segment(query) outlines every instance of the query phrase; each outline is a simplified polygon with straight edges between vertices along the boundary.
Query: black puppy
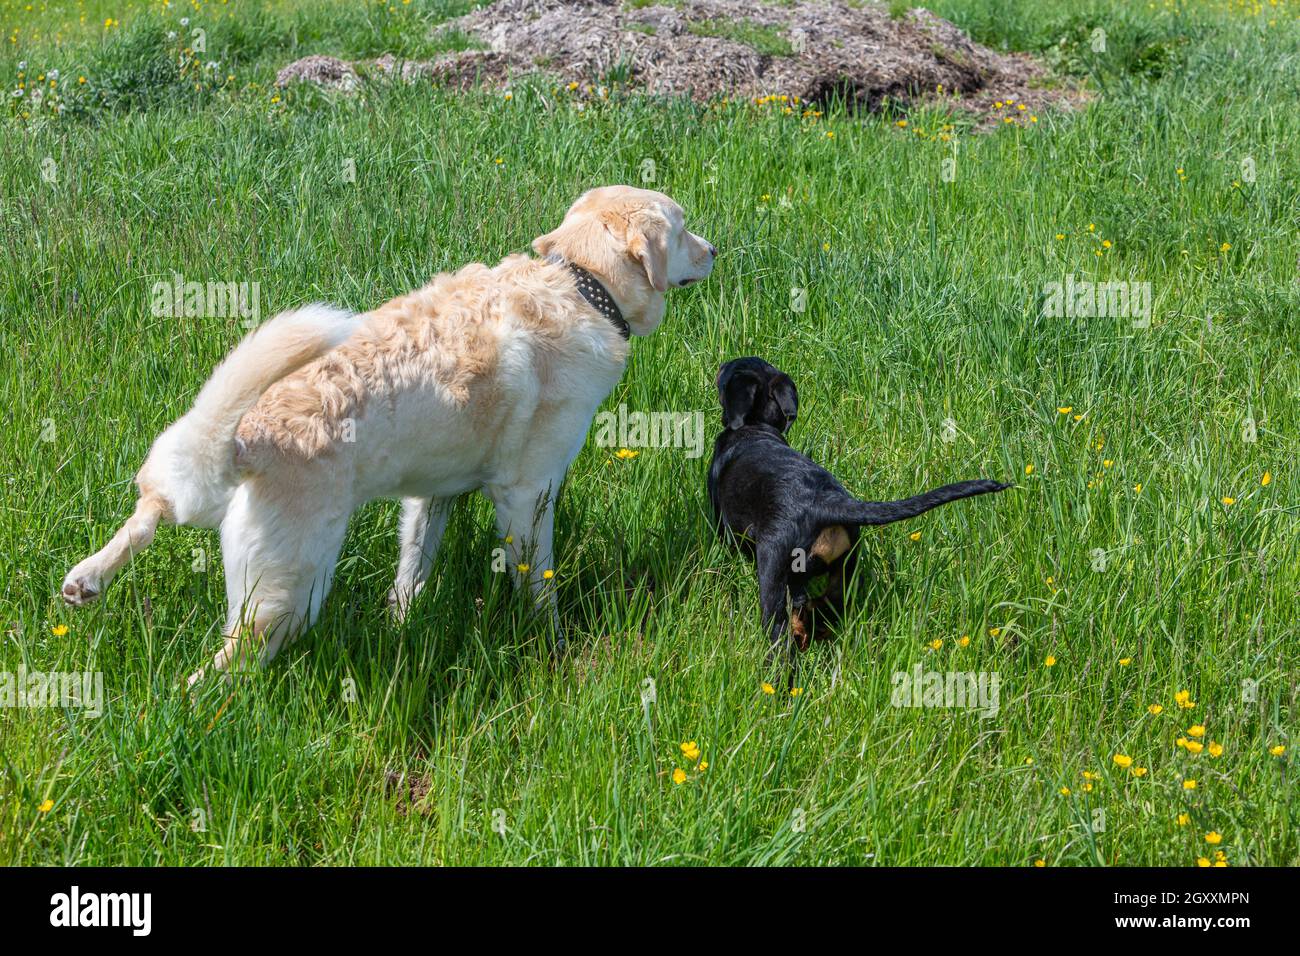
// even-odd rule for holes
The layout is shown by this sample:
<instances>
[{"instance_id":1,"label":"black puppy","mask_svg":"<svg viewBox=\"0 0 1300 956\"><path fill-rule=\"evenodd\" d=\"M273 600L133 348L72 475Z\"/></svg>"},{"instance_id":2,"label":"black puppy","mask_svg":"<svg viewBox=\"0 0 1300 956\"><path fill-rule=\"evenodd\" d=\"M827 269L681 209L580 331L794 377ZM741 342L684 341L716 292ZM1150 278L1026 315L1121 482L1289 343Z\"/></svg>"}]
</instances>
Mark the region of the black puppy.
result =
<instances>
[{"instance_id":1,"label":"black puppy","mask_svg":"<svg viewBox=\"0 0 1300 956\"><path fill-rule=\"evenodd\" d=\"M799 649L806 649L812 629L812 613L818 602L808 603L809 582L829 574L824 603L829 614L837 613L846 559L857 539L859 526L882 525L916 516L945 503L1012 487L992 480L960 481L899 501L881 502L863 501L851 496L831 474L789 445L784 435L797 416L798 393L790 377L760 358L735 358L722 366L716 379L725 428L716 440L707 484L719 533L730 532L756 560L763 622L768 627L773 655L778 650L788 623ZM787 621L785 605L788 590L794 610Z\"/></svg>"}]
</instances>

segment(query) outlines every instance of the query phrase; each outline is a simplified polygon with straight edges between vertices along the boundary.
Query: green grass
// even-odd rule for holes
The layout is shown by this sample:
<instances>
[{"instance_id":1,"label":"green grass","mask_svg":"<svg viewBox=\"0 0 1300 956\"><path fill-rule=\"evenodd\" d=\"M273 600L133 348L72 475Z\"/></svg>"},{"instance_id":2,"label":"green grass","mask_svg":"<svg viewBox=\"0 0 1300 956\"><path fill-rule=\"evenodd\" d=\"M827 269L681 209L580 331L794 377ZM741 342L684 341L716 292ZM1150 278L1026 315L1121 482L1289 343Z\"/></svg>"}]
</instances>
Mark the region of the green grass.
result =
<instances>
[{"instance_id":1,"label":"green grass","mask_svg":"<svg viewBox=\"0 0 1300 956\"><path fill-rule=\"evenodd\" d=\"M1213 830L1233 865L1300 863L1295 785L1300 349L1294 61L1300 52L1294 3L1251 16L1235 5L1190 4L1174 13L1095 3L1116 58L1082 66L1102 97L1087 111L973 137L958 118L914 112L905 131L886 118L801 118L745 104L705 108L619 96L578 109L549 87L463 97L421 87L372 87L363 99L268 90L276 66L306 52L337 52L339 7L232 5L190 14L230 23L232 83L145 82L157 9L101 33L111 3L35 10L4 0L0 78L12 89L20 61L91 88L83 109L28 119L11 99L0 112L0 340L5 498L0 518L0 669L102 672L108 707L97 720L76 709L0 709L0 864L562 863L1195 864ZM755 353L792 372L804 402L791 438L862 496L888 498L977 474L1016 478L1021 487L868 534L853 612L836 640L808 654L798 697L767 693L753 569L713 539L704 499L705 460L653 448L626 462L589 443L572 467L558 512L559 598L571 652L553 667L536 620L491 565L491 510L469 498L454 517L432 585L400 629L380 612L395 565L395 506L379 502L356 515L321 623L262 673L185 698L183 678L216 650L225 600L215 533L170 528L113 583L101 605L74 614L56 598L63 574L130 514L134 469L239 335L234 319L155 319L148 306L155 277L260 283L264 314L320 297L362 310L461 264L522 250L592 184L639 181L645 159L723 256L709 281L672 294L663 329L640 342L607 408L716 412L712 384L720 360ZM944 0L938 10L994 45L1045 50L1074 28L1075 4ZM1070 275L1151 283L1153 320L1044 317L1043 286ZM932 670L998 673L999 713L891 706L892 675L919 663ZM390 15L417 47L442 11L415 3ZM1178 51L1178 70L1144 71L1137 35ZM1225 749L1218 758L1174 745L1197 722ZM125 97L94 105L113 68ZM693 770L679 746L696 740L709 769ZM1117 752L1149 770L1139 779L1111 762ZM790 310L793 287L807 289L806 311ZM388 34L348 39L353 54Z\"/></svg>"}]
</instances>

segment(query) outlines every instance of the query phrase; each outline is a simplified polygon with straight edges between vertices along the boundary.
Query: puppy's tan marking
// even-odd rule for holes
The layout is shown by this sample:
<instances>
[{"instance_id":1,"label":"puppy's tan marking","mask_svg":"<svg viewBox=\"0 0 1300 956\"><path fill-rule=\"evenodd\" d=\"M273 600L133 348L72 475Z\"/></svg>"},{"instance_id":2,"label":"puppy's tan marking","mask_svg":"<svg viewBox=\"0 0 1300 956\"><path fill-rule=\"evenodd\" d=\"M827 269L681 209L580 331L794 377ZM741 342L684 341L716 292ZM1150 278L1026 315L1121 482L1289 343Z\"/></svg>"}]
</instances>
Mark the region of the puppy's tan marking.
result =
<instances>
[{"instance_id":1,"label":"puppy's tan marking","mask_svg":"<svg viewBox=\"0 0 1300 956\"><path fill-rule=\"evenodd\" d=\"M809 552L812 557L820 557L826 564L830 564L849 550L850 544L849 536L844 528L838 524L822 529Z\"/></svg>"}]
</instances>

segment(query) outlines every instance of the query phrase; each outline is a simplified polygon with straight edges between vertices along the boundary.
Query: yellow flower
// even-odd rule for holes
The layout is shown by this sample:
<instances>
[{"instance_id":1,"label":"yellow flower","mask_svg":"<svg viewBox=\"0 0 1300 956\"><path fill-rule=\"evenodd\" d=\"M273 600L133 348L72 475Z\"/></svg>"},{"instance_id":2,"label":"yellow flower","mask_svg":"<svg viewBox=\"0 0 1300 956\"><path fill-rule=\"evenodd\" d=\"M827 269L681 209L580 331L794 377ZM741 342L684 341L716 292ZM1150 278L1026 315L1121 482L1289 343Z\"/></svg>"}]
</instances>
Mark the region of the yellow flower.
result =
<instances>
[{"instance_id":1,"label":"yellow flower","mask_svg":"<svg viewBox=\"0 0 1300 956\"><path fill-rule=\"evenodd\" d=\"M1187 740L1184 746L1187 751L1192 754L1199 754L1204 749L1204 745L1200 742L1195 740Z\"/></svg>"},{"instance_id":2,"label":"yellow flower","mask_svg":"<svg viewBox=\"0 0 1300 956\"><path fill-rule=\"evenodd\" d=\"M1130 767L1133 761L1129 755L1118 754L1113 755L1113 762L1122 769L1126 769Z\"/></svg>"},{"instance_id":3,"label":"yellow flower","mask_svg":"<svg viewBox=\"0 0 1300 956\"><path fill-rule=\"evenodd\" d=\"M680 748L683 755L690 760L696 760L700 755L700 750L696 742L692 740L684 743L680 744Z\"/></svg>"},{"instance_id":4,"label":"yellow flower","mask_svg":"<svg viewBox=\"0 0 1300 956\"><path fill-rule=\"evenodd\" d=\"M1071 789L1067 786L1062 786L1059 791L1061 795L1068 796L1072 793Z\"/></svg>"},{"instance_id":5,"label":"yellow flower","mask_svg":"<svg viewBox=\"0 0 1300 956\"><path fill-rule=\"evenodd\" d=\"M1125 658L1121 658L1118 662L1120 666L1126 667L1130 665L1132 660L1129 656Z\"/></svg>"},{"instance_id":6,"label":"yellow flower","mask_svg":"<svg viewBox=\"0 0 1300 956\"><path fill-rule=\"evenodd\" d=\"M1194 737L1202 737L1205 732L1205 727L1202 725L1193 725L1187 729L1187 735Z\"/></svg>"},{"instance_id":7,"label":"yellow flower","mask_svg":"<svg viewBox=\"0 0 1300 956\"><path fill-rule=\"evenodd\" d=\"M55 636L61 637L67 634L69 629L66 624L59 624L51 628L51 633Z\"/></svg>"},{"instance_id":8,"label":"yellow flower","mask_svg":"<svg viewBox=\"0 0 1300 956\"><path fill-rule=\"evenodd\" d=\"M504 539L505 544L511 544L513 541L513 535L507 535Z\"/></svg>"},{"instance_id":9,"label":"yellow flower","mask_svg":"<svg viewBox=\"0 0 1300 956\"><path fill-rule=\"evenodd\" d=\"M1095 232L1096 228L1095 223L1089 223L1087 227L1089 232Z\"/></svg>"},{"instance_id":10,"label":"yellow flower","mask_svg":"<svg viewBox=\"0 0 1300 956\"><path fill-rule=\"evenodd\" d=\"M957 643L962 647L967 647L970 643L970 639L969 635L964 635L959 638Z\"/></svg>"},{"instance_id":11,"label":"yellow flower","mask_svg":"<svg viewBox=\"0 0 1300 956\"><path fill-rule=\"evenodd\" d=\"M674 769L672 776L673 782L679 785L684 783L687 778L685 771L680 767Z\"/></svg>"},{"instance_id":12,"label":"yellow flower","mask_svg":"<svg viewBox=\"0 0 1300 956\"><path fill-rule=\"evenodd\" d=\"M908 125L907 120L903 119L899 119L896 124L900 128L904 128Z\"/></svg>"},{"instance_id":13,"label":"yellow flower","mask_svg":"<svg viewBox=\"0 0 1300 956\"><path fill-rule=\"evenodd\" d=\"M989 628L989 635L993 637L997 637L1001 632L1001 628L997 627Z\"/></svg>"},{"instance_id":14,"label":"yellow flower","mask_svg":"<svg viewBox=\"0 0 1300 956\"><path fill-rule=\"evenodd\" d=\"M1217 742L1211 741L1208 746L1208 751L1211 757L1216 758L1220 757L1224 751L1223 745Z\"/></svg>"},{"instance_id":15,"label":"yellow flower","mask_svg":"<svg viewBox=\"0 0 1300 956\"><path fill-rule=\"evenodd\" d=\"M1058 241L1062 241L1065 239L1065 235L1061 233L1057 233L1054 238Z\"/></svg>"},{"instance_id":16,"label":"yellow flower","mask_svg":"<svg viewBox=\"0 0 1300 956\"><path fill-rule=\"evenodd\" d=\"M829 251L830 247L830 246L829 242L824 242L822 247L824 252L825 251Z\"/></svg>"},{"instance_id":17,"label":"yellow flower","mask_svg":"<svg viewBox=\"0 0 1300 956\"><path fill-rule=\"evenodd\" d=\"M1058 413L1063 414L1069 414L1072 410L1072 406L1066 406L1062 407L1057 408Z\"/></svg>"},{"instance_id":18,"label":"yellow flower","mask_svg":"<svg viewBox=\"0 0 1300 956\"><path fill-rule=\"evenodd\" d=\"M1271 472L1266 471L1261 478L1261 486L1266 486L1270 484L1272 480Z\"/></svg>"},{"instance_id":19,"label":"yellow flower","mask_svg":"<svg viewBox=\"0 0 1300 956\"><path fill-rule=\"evenodd\" d=\"M914 542L919 541L921 537L921 531L910 533L909 538Z\"/></svg>"},{"instance_id":20,"label":"yellow flower","mask_svg":"<svg viewBox=\"0 0 1300 956\"><path fill-rule=\"evenodd\" d=\"M801 695L804 688L798 687L790 689L790 695L793 697L797 697Z\"/></svg>"},{"instance_id":21,"label":"yellow flower","mask_svg":"<svg viewBox=\"0 0 1300 956\"><path fill-rule=\"evenodd\" d=\"M1131 773L1136 777L1142 777L1146 775L1148 771L1146 767L1132 767Z\"/></svg>"},{"instance_id":22,"label":"yellow flower","mask_svg":"<svg viewBox=\"0 0 1300 956\"><path fill-rule=\"evenodd\" d=\"M1044 661L1045 666L1050 668L1056 665L1057 660L1055 656L1048 654Z\"/></svg>"},{"instance_id":23,"label":"yellow flower","mask_svg":"<svg viewBox=\"0 0 1300 956\"><path fill-rule=\"evenodd\" d=\"M1225 242L1221 244L1220 249L1221 252L1225 252L1229 251L1232 247L1230 243Z\"/></svg>"},{"instance_id":24,"label":"yellow flower","mask_svg":"<svg viewBox=\"0 0 1300 956\"><path fill-rule=\"evenodd\" d=\"M1112 247L1112 242L1109 240L1103 240L1102 244L1103 248L1108 249Z\"/></svg>"},{"instance_id":25,"label":"yellow flower","mask_svg":"<svg viewBox=\"0 0 1300 956\"><path fill-rule=\"evenodd\" d=\"M767 682L763 682L761 686L763 693L769 695L773 695L775 692L774 686Z\"/></svg>"},{"instance_id":26,"label":"yellow flower","mask_svg":"<svg viewBox=\"0 0 1300 956\"><path fill-rule=\"evenodd\" d=\"M1104 468L1108 468L1112 467L1113 463L1113 459L1105 459L1102 463Z\"/></svg>"},{"instance_id":27,"label":"yellow flower","mask_svg":"<svg viewBox=\"0 0 1300 956\"><path fill-rule=\"evenodd\" d=\"M1026 757L1023 763L1027 766L1034 765L1034 758L1030 757Z\"/></svg>"},{"instance_id":28,"label":"yellow flower","mask_svg":"<svg viewBox=\"0 0 1300 956\"><path fill-rule=\"evenodd\" d=\"M1185 779L1182 784L1183 789L1188 790L1195 790L1197 787L1197 781L1194 779Z\"/></svg>"},{"instance_id":29,"label":"yellow flower","mask_svg":"<svg viewBox=\"0 0 1300 956\"><path fill-rule=\"evenodd\" d=\"M1235 498L1226 496L1220 499L1224 506L1232 506L1235 502Z\"/></svg>"},{"instance_id":30,"label":"yellow flower","mask_svg":"<svg viewBox=\"0 0 1300 956\"><path fill-rule=\"evenodd\" d=\"M1211 867L1211 861L1204 857L1198 857L1197 862L1197 867Z\"/></svg>"},{"instance_id":31,"label":"yellow flower","mask_svg":"<svg viewBox=\"0 0 1300 956\"><path fill-rule=\"evenodd\" d=\"M1278 745L1272 746L1269 750L1270 755L1276 757L1280 757L1284 755L1286 749L1284 745Z\"/></svg>"},{"instance_id":32,"label":"yellow flower","mask_svg":"<svg viewBox=\"0 0 1300 956\"><path fill-rule=\"evenodd\" d=\"M1098 778L1097 774L1093 772L1085 770L1086 771L1082 771L1082 777L1087 780L1094 780Z\"/></svg>"},{"instance_id":33,"label":"yellow flower","mask_svg":"<svg viewBox=\"0 0 1300 956\"><path fill-rule=\"evenodd\" d=\"M1137 495L1141 493L1143 487L1141 483L1134 484L1134 491Z\"/></svg>"},{"instance_id":34,"label":"yellow flower","mask_svg":"<svg viewBox=\"0 0 1300 956\"><path fill-rule=\"evenodd\" d=\"M640 452L621 447L614 455L621 460L629 460L638 456Z\"/></svg>"},{"instance_id":35,"label":"yellow flower","mask_svg":"<svg viewBox=\"0 0 1300 956\"><path fill-rule=\"evenodd\" d=\"M1148 712L1153 715L1158 715L1163 712L1163 706L1159 704L1152 704L1147 707Z\"/></svg>"},{"instance_id":36,"label":"yellow flower","mask_svg":"<svg viewBox=\"0 0 1300 956\"><path fill-rule=\"evenodd\" d=\"M1034 866L1040 868L1046 867L1046 863L1044 859L1036 859L1034 862Z\"/></svg>"},{"instance_id":37,"label":"yellow flower","mask_svg":"<svg viewBox=\"0 0 1300 956\"><path fill-rule=\"evenodd\" d=\"M544 570L542 575L543 579L549 580L553 578L555 572L551 569Z\"/></svg>"},{"instance_id":38,"label":"yellow flower","mask_svg":"<svg viewBox=\"0 0 1300 956\"><path fill-rule=\"evenodd\" d=\"M1206 842L1212 845L1218 845L1222 839L1222 835L1215 831L1211 831L1205 834L1204 838Z\"/></svg>"},{"instance_id":39,"label":"yellow flower","mask_svg":"<svg viewBox=\"0 0 1300 956\"><path fill-rule=\"evenodd\" d=\"M53 808L53 800L46 798L38 807L38 812L43 813L41 814L47 813Z\"/></svg>"},{"instance_id":40,"label":"yellow flower","mask_svg":"<svg viewBox=\"0 0 1300 956\"><path fill-rule=\"evenodd\" d=\"M525 563L521 563L517 565L517 571L522 574L522 573L526 573L530 570L530 566Z\"/></svg>"},{"instance_id":41,"label":"yellow flower","mask_svg":"<svg viewBox=\"0 0 1300 956\"><path fill-rule=\"evenodd\" d=\"M936 651L940 649L943 645L943 640L937 638L929 642L927 646Z\"/></svg>"},{"instance_id":42,"label":"yellow flower","mask_svg":"<svg viewBox=\"0 0 1300 956\"><path fill-rule=\"evenodd\" d=\"M1180 709L1194 709L1197 704L1190 700L1190 692L1186 690L1182 690L1175 694L1175 700Z\"/></svg>"},{"instance_id":43,"label":"yellow flower","mask_svg":"<svg viewBox=\"0 0 1300 956\"><path fill-rule=\"evenodd\" d=\"M1034 465L1031 463L1024 466L1024 472L1027 476L1033 474L1034 470Z\"/></svg>"},{"instance_id":44,"label":"yellow flower","mask_svg":"<svg viewBox=\"0 0 1300 956\"><path fill-rule=\"evenodd\" d=\"M696 767L697 771L702 772L706 771L708 769L709 765L707 761L702 761Z\"/></svg>"},{"instance_id":45,"label":"yellow flower","mask_svg":"<svg viewBox=\"0 0 1300 956\"><path fill-rule=\"evenodd\" d=\"M1176 821L1179 826L1184 826L1190 824L1190 815L1186 813L1181 813L1177 816Z\"/></svg>"}]
</instances>

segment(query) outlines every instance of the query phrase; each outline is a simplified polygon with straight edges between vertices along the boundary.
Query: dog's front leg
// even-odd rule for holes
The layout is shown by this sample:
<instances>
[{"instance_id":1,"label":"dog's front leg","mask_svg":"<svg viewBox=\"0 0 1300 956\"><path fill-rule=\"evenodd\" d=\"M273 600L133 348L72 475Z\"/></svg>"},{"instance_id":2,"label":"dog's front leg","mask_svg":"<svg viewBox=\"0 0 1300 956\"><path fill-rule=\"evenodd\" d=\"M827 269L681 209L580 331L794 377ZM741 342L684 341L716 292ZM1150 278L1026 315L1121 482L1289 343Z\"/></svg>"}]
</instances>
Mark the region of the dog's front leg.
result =
<instances>
[{"instance_id":1,"label":"dog's front leg","mask_svg":"<svg viewBox=\"0 0 1300 956\"><path fill-rule=\"evenodd\" d=\"M439 549L450 515L454 498L405 498L400 523L400 552L396 580L388 595L387 603L396 621L400 623L404 620L414 599L424 587Z\"/></svg>"},{"instance_id":2,"label":"dog's front leg","mask_svg":"<svg viewBox=\"0 0 1300 956\"><path fill-rule=\"evenodd\" d=\"M538 605L545 604L556 635L556 650L562 651L565 643L560 635L556 598L553 582L553 534L555 497L560 481L556 479L540 486L531 482L507 487L489 487L488 492L494 503L498 531L505 541L509 558L520 584L527 582Z\"/></svg>"}]
</instances>

